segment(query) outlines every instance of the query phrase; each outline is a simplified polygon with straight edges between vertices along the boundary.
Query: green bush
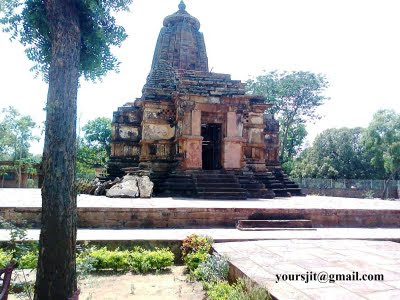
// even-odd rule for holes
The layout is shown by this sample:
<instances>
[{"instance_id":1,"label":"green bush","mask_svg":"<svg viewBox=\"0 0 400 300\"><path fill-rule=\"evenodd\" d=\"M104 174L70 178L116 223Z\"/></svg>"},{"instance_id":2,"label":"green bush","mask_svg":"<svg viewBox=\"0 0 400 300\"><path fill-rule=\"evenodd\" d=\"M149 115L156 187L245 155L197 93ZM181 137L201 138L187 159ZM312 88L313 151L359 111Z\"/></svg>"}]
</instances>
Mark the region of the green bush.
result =
<instances>
[{"instance_id":1,"label":"green bush","mask_svg":"<svg viewBox=\"0 0 400 300\"><path fill-rule=\"evenodd\" d=\"M229 285L229 283L225 281L214 284L211 287L207 292L207 295L210 300L233 300L233 299L229 297L235 293L235 286L231 285Z\"/></svg>"},{"instance_id":2,"label":"green bush","mask_svg":"<svg viewBox=\"0 0 400 300\"><path fill-rule=\"evenodd\" d=\"M224 280L227 280L229 268L229 266L227 258L218 254L214 254L212 255L208 255L206 258L198 267L194 272L195 277L200 281L213 282Z\"/></svg>"},{"instance_id":3,"label":"green bush","mask_svg":"<svg viewBox=\"0 0 400 300\"><path fill-rule=\"evenodd\" d=\"M9 264L12 259L12 254L2 249L0 249L0 268L4 268L5 267Z\"/></svg>"},{"instance_id":4,"label":"green bush","mask_svg":"<svg viewBox=\"0 0 400 300\"><path fill-rule=\"evenodd\" d=\"M109 251L106 247L99 249L93 249L88 255L93 258L93 266L96 270L107 269L113 269L114 271L123 270L129 270L130 266L129 261L130 254L129 251L120 251L117 247L117 249L113 251Z\"/></svg>"},{"instance_id":5,"label":"green bush","mask_svg":"<svg viewBox=\"0 0 400 300\"><path fill-rule=\"evenodd\" d=\"M24 254L19 258L18 263L18 268L23 269L36 269L38 261L38 256L39 254L37 249L35 250L29 251Z\"/></svg>"},{"instance_id":6,"label":"green bush","mask_svg":"<svg viewBox=\"0 0 400 300\"><path fill-rule=\"evenodd\" d=\"M208 284L208 289L207 294L210 300L270 300L272 299L269 294L266 290L248 282L239 279L237 282L231 285L226 281L222 281L212 284Z\"/></svg>"},{"instance_id":7,"label":"green bush","mask_svg":"<svg viewBox=\"0 0 400 300\"><path fill-rule=\"evenodd\" d=\"M174 254L168 249L159 249L157 248L153 251L146 251L142 253L144 257L143 262L147 267L148 265L149 270L162 270L168 267L173 265L174 261Z\"/></svg>"},{"instance_id":8,"label":"green bush","mask_svg":"<svg viewBox=\"0 0 400 300\"><path fill-rule=\"evenodd\" d=\"M154 251L150 251L137 247L132 251L125 250L121 252L118 248L113 251L108 250L104 247L100 249L92 248L83 251L78 254L77 259L78 272L83 274L92 272L94 270L98 270L113 269L114 271L123 270L129 270L138 273L145 273L151 271L161 270L173 265L174 259L174 254L168 249L160 249L156 248Z\"/></svg>"},{"instance_id":9,"label":"green bush","mask_svg":"<svg viewBox=\"0 0 400 300\"><path fill-rule=\"evenodd\" d=\"M182 244L181 248L182 254L182 258L185 259L185 257L191 253L195 252L199 252L208 253L210 252L213 241L211 237L205 236L201 236L194 234L191 235L187 237L186 237Z\"/></svg>"},{"instance_id":10,"label":"green bush","mask_svg":"<svg viewBox=\"0 0 400 300\"><path fill-rule=\"evenodd\" d=\"M187 266L190 271L192 271L196 270L201 263L205 261L208 255L209 254L204 252L198 251L200 252L192 252L185 256L184 261L185 265Z\"/></svg>"}]
</instances>

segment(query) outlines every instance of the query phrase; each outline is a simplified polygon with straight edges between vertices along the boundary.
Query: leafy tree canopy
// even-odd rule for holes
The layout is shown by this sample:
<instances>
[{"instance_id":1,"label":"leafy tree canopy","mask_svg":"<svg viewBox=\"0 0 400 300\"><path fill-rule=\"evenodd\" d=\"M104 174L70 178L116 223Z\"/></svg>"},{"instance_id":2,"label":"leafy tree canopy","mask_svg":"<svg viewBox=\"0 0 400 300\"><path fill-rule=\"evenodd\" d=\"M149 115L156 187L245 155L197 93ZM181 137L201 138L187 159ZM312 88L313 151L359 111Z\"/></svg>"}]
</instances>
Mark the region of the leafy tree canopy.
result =
<instances>
[{"instance_id":1,"label":"leafy tree canopy","mask_svg":"<svg viewBox=\"0 0 400 300\"><path fill-rule=\"evenodd\" d=\"M296 177L323 178L330 178L367 179L376 175L372 167L369 162L365 148L362 141L364 129L360 128L339 128L341 129L332 128L324 131L316 137L311 147L302 152L298 158L294 162L293 170L291 175Z\"/></svg>"},{"instance_id":2,"label":"leafy tree canopy","mask_svg":"<svg viewBox=\"0 0 400 300\"><path fill-rule=\"evenodd\" d=\"M400 178L400 115L392 110L380 110L374 116L367 128L353 128L327 129L317 136L311 147L306 149L294 160L292 168L291 176L301 178L310 177L308 178L356 179L387 179Z\"/></svg>"},{"instance_id":3,"label":"leafy tree canopy","mask_svg":"<svg viewBox=\"0 0 400 300\"><path fill-rule=\"evenodd\" d=\"M323 75L310 72L299 71L293 72L279 72L275 71L263 74L247 81L247 91L252 94L262 95L266 98L266 102L274 105L269 110L278 120L280 124L281 151L280 156L283 163L292 159L297 152L296 149L303 143L306 133L304 125L307 121L320 118L316 111L318 107L324 103L328 98L324 96L324 90L328 87L328 83L326 79Z\"/></svg>"},{"instance_id":4,"label":"leafy tree canopy","mask_svg":"<svg viewBox=\"0 0 400 300\"><path fill-rule=\"evenodd\" d=\"M84 173L94 173L94 167L105 167L107 161L110 155L111 149L110 142L111 144L111 120L108 118L101 117L90 121L82 128L84 135L83 139L78 139L77 144L77 172L81 174Z\"/></svg>"},{"instance_id":5,"label":"leafy tree canopy","mask_svg":"<svg viewBox=\"0 0 400 300\"><path fill-rule=\"evenodd\" d=\"M398 114L393 110L381 110L374 114L373 119L367 128L365 132L363 140L366 148L371 158L370 161L371 165L380 170L384 178L399 177L400 169L400 114Z\"/></svg>"},{"instance_id":6,"label":"leafy tree canopy","mask_svg":"<svg viewBox=\"0 0 400 300\"><path fill-rule=\"evenodd\" d=\"M95 119L88 122L83 128L84 136L85 140L90 147L102 148L102 149L106 150L107 154L110 155L111 149L111 120L108 118L100 117Z\"/></svg>"},{"instance_id":7,"label":"leafy tree canopy","mask_svg":"<svg viewBox=\"0 0 400 300\"><path fill-rule=\"evenodd\" d=\"M33 134L33 129L37 127L29 115L22 115L13 107L9 107L2 110L0 114L0 159L5 160L14 160L14 161L29 157L29 153L30 143L39 138Z\"/></svg>"},{"instance_id":8,"label":"leafy tree canopy","mask_svg":"<svg viewBox=\"0 0 400 300\"><path fill-rule=\"evenodd\" d=\"M110 46L120 46L127 36L123 27L116 24L115 18L112 15L112 11L128 11L128 7L133 0L77 0L76 2L79 19L81 38L80 67L80 71L86 79L96 80L101 78L110 70L118 70L119 63L117 59L111 52ZM0 20L0 24L3 24L3 31L11 33L11 39L18 39L26 48L27 57L35 63L32 69L37 74L42 73L45 80L48 80L48 73L51 60L52 47L49 21L47 17L44 0L5 0L1 2L0 10L3 16Z\"/></svg>"}]
</instances>

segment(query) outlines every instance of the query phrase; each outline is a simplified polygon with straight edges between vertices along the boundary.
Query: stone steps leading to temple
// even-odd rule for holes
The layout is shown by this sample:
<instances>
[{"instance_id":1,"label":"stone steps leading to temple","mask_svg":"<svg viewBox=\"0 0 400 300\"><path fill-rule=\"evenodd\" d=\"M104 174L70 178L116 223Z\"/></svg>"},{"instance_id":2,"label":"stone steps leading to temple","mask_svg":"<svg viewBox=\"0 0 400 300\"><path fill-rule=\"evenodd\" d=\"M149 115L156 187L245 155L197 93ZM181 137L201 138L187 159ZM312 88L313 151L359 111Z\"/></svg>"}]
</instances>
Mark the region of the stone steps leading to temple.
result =
<instances>
[{"instance_id":1,"label":"stone steps leading to temple","mask_svg":"<svg viewBox=\"0 0 400 300\"><path fill-rule=\"evenodd\" d=\"M243 200L247 199L247 191L241 187L237 178L234 174L227 174L223 171L205 171L201 172L195 173L193 175L194 181L196 185L197 197L206 199L237 200Z\"/></svg>"},{"instance_id":2,"label":"stone steps leading to temple","mask_svg":"<svg viewBox=\"0 0 400 300\"><path fill-rule=\"evenodd\" d=\"M196 195L196 191L192 176L191 175L177 174L171 174L164 182L160 183L158 189L160 192L158 196L163 197L184 196L189 197L193 197Z\"/></svg>"}]
</instances>

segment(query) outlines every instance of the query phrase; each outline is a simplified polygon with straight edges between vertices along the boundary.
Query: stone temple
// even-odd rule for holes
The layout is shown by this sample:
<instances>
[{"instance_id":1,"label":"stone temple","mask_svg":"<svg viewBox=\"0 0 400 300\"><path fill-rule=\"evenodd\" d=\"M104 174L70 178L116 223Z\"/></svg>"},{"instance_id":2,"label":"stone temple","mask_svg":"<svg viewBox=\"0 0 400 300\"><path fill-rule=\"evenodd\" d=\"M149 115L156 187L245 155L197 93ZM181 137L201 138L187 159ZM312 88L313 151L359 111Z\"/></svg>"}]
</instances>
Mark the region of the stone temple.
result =
<instances>
[{"instance_id":1,"label":"stone temple","mask_svg":"<svg viewBox=\"0 0 400 300\"><path fill-rule=\"evenodd\" d=\"M279 148L279 124L264 111L272 105L266 103L263 97L245 94L245 84L237 80L232 80L230 75L210 72L204 37L200 30L200 21L186 12L186 6L182 1L177 12L165 18L157 42L150 72L140 98L119 108L113 115L112 132L112 150L107 172L111 177L124 176L123 169L135 167L150 170L155 187L154 194L161 196L188 196L215 199L271 198L278 196L302 195L300 188L282 172L278 158Z\"/></svg>"}]
</instances>

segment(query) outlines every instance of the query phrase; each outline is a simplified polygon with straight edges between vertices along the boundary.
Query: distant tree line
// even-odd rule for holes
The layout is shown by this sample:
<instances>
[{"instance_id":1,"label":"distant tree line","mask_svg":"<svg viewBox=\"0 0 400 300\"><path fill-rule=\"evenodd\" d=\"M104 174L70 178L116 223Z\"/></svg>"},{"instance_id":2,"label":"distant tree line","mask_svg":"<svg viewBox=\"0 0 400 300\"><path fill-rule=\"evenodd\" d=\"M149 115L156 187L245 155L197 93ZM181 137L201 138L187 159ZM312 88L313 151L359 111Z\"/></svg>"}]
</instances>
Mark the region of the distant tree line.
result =
<instances>
[{"instance_id":1,"label":"distant tree line","mask_svg":"<svg viewBox=\"0 0 400 300\"><path fill-rule=\"evenodd\" d=\"M379 110L373 117L367 128L353 128L327 129L317 136L311 147L304 150L299 156L294 159L290 169L291 176L299 178L362 179L400 179L400 115L392 110Z\"/></svg>"},{"instance_id":2,"label":"distant tree line","mask_svg":"<svg viewBox=\"0 0 400 300\"><path fill-rule=\"evenodd\" d=\"M34 134L34 130L39 128L29 115L22 115L15 107L10 107L0 110L0 161L8 161L14 163L11 165L0 165L0 182L4 183L4 177L10 172L15 172L21 185L21 181L22 169L30 175L36 175L36 170L35 165L40 164L42 159L42 155L35 155L30 152L31 143L39 140L39 136ZM95 168L105 168L111 151L111 119L103 117L99 117L89 121L82 127L81 133L78 133L77 144L77 157L76 172L86 174L95 174Z\"/></svg>"},{"instance_id":3,"label":"distant tree line","mask_svg":"<svg viewBox=\"0 0 400 300\"><path fill-rule=\"evenodd\" d=\"M264 95L266 102L274 105L266 112L272 114L280 122L280 158L284 169L290 176L300 178L359 179L380 179L385 180L400 179L400 115L392 110L381 110L376 113L367 128L330 128L318 135L310 147L303 149L304 142L307 135L305 123L321 119L315 110L329 99L323 95L329 84L323 75L300 71L294 72L281 72L273 71L256 77L247 81L247 91L251 94Z\"/></svg>"},{"instance_id":4,"label":"distant tree line","mask_svg":"<svg viewBox=\"0 0 400 300\"><path fill-rule=\"evenodd\" d=\"M29 150L31 142L39 139L39 137L34 135L33 130L38 127L29 115L22 115L13 107L9 107L1 110L0 113L0 161L12 162L12 164L4 164L0 165L0 173L1 187L4 187L4 180L6 175L11 172L16 173L19 187L21 187L23 171L32 176L36 174L36 170L35 165L40 164L41 157L30 153Z\"/></svg>"}]
</instances>

